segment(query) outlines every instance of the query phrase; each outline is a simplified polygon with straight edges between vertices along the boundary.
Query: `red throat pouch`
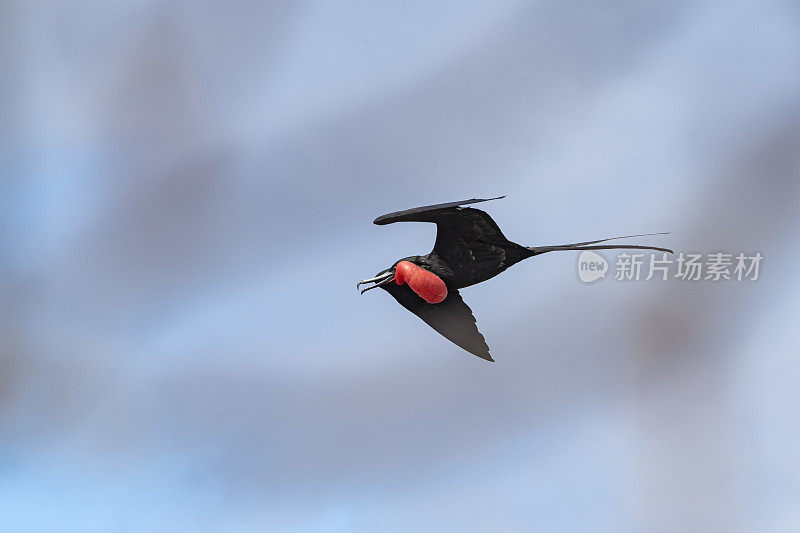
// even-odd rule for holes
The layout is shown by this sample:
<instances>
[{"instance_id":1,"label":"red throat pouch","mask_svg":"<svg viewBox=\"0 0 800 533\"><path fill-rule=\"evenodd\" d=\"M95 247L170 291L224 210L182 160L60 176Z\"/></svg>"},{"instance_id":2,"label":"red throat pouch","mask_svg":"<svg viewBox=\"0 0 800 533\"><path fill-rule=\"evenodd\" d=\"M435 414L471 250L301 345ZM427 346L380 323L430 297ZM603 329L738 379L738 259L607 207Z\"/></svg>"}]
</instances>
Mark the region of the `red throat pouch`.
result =
<instances>
[{"instance_id":1,"label":"red throat pouch","mask_svg":"<svg viewBox=\"0 0 800 533\"><path fill-rule=\"evenodd\" d=\"M418 266L408 261L400 261L395 268L395 280L398 285L408 283L409 287L417 294L426 301L433 304L442 302L447 296L448 291L446 285L437 275Z\"/></svg>"}]
</instances>

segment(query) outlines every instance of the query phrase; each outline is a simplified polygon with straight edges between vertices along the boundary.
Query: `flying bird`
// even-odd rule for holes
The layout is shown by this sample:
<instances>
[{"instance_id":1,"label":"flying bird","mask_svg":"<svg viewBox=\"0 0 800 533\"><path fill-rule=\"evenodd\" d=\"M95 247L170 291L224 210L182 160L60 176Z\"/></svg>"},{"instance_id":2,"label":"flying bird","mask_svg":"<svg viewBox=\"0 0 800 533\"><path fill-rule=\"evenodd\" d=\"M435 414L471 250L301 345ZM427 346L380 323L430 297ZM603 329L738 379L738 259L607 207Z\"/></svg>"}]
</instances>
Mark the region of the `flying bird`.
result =
<instances>
[{"instance_id":1,"label":"flying bird","mask_svg":"<svg viewBox=\"0 0 800 533\"><path fill-rule=\"evenodd\" d=\"M631 235L563 245L528 247L509 241L492 218L482 210L463 206L505 197L466 200L420 207L385 214L375 219L374 224L383 225L399 222L431 222L437 224L437 235L433 249L429 254L410 256L401 259L375 276L358 282L357 286L373 283L360 294L377 287L384 289L404 307L419 317L440 334L468 352L488 361L493 361L487 343L478 329L471 310L461 297L459 290L492 278L513 265L527 258L553 251L615 249L642 249L675 253L666 248L635 245L597 245L610 240L658 234Z\"/></svg>"}]
</instances>

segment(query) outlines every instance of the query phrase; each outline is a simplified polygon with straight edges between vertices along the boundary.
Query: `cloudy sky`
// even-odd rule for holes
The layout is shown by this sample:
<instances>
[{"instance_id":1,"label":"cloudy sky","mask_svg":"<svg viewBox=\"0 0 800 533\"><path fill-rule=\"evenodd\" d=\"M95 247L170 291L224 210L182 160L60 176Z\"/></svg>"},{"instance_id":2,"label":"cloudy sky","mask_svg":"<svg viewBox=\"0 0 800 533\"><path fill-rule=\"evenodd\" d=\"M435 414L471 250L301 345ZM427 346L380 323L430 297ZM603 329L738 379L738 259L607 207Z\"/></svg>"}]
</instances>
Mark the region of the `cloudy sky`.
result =
<instances>
[{"instance_id":1,"label":"cloudy sky","mask_svg":"<svg viewBox=\"0 0 800 533\"><path fill-rule=\"evenodd\" d=\"M0 312L0 521L20 531L609 531L787 532L800 530L800 334L796 317L800 282L800 10L793 1L553 2L309 2L194 1L34 2L12 0L0 6ZM489 364L448 343L380 290L359 296L354 283L432 245L436 228L425 224L371 225L381 213L426 204L504 194L507 198L484 205L510 239L526 245L554 244L642 232L672 232L645 242L694 253L763 254L758 281L614 280L615 252L607 278L588 285L578 280L576 253L549 254L526 261L487 283L463 290L497 362Z\"/></svg>"}]
</instances>

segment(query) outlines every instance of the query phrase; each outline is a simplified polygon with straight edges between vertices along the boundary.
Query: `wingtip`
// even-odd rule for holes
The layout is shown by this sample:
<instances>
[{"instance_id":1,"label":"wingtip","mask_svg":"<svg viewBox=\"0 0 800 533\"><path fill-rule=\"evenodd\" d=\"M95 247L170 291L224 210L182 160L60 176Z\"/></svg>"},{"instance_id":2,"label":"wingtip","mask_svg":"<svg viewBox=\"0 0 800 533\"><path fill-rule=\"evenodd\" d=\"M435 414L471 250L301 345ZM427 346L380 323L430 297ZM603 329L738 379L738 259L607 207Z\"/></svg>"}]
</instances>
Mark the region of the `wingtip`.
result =
<instances>
[{"instance_id":1,"label":"wingtip","mask_svg":"<svg viewBox=\"0 0 800 533\"><path fill-rule=\"evenodd\" d=\"M484 355L484 353L481 353L469 352L476 356L486 361L494 363L495 361L487 351Z\"/></svg>"},{"instance_id":2,"label":"wingtip","mask_svg":"<svg viewBox=\"0 0 800 533\"><path fill-rule=\"evenodd\" d=\"M506 195L500 195L502 196L487 198L474 198L470 200L464 202L464 204L469 203L476 203L495 200L500 199L502 199L506 197Z\"/></svg>"}]
</instances>

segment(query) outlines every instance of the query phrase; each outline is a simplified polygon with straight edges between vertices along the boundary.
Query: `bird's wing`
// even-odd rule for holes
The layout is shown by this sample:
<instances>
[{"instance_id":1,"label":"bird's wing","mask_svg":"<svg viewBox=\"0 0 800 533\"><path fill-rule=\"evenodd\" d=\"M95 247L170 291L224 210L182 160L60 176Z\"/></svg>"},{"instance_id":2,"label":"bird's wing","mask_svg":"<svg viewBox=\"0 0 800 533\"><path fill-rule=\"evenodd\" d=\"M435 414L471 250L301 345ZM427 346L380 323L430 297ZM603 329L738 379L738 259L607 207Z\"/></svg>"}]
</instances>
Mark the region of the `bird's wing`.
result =
<instances>
[{"instance_id":1,"label":"bird's wing","mask_svg":"<svg viewBox=\"0 0 800 533\"><path fill-rule=\"evenodd\" d=\"M497 199L475 199L416 208L387 214L377 218L374 223L380 225L404 221L431 222L437 224L437 235L433 252L453 269L460 280L482 280L495 275L530 254L519 246L508 241L494 220L486 213L480 209L458 207L463 205ZM467 286L461 283L460 287Z\"/></svg>"},{"instance_id":2,"label":"bird's wing","mask_svg":"<svg viewBox=\"0 0 800 533\"><path fill-rule=\"evenodd\" d=\"M463 300L457 290L450 290L446 299L439 303L435 304L428 303L416 294L406 285L401 286L391 283L384 287L404 307L419 317L435 330L449 340L470 353L488 361L494 361L489 353L489 348L483 336L478 330L474 316L470 308Z\"/></svg>"},{"instance_id":3,"label":"bird's wing","mask_svg":"<svg viewBox=\"0 0 800 533\"><path fill-rule=\"evenodd\" d=\"M379 225L384 225L396 222L405 221L436 222L438 217L444 212L451 211L460 206L470 204L477 203L504 198L504 195L499 197L484 199L475 199L437 204L426 206L418 207L401 211L392 212L378 217L374 220L374 224Z\"/></svg>"}]
</instances>

